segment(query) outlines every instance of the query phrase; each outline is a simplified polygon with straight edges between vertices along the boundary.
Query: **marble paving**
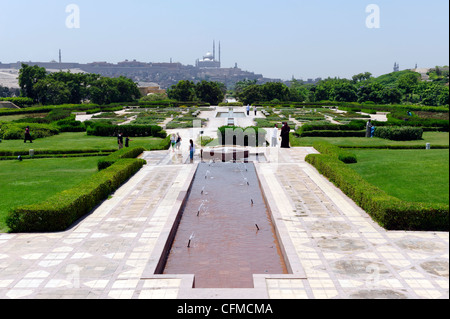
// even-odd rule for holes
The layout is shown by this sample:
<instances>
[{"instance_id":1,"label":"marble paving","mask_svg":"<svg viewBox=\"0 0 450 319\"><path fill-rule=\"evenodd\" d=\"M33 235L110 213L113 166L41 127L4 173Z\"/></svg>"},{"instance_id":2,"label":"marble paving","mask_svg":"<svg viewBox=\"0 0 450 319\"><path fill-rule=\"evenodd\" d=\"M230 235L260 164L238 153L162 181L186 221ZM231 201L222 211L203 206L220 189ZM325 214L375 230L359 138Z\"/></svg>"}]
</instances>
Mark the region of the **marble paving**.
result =
<instances>
[{"instance_id":1,"label":"marble paving","mask_svg":"<svg viewBox=\"0 0 450 319\"><path fill-rule=\"evenodd\" d=\"M178 151L145 152L142 157L148 161L147 165L106 201L89 215L65 232L30 234L0 234L0 299L177 299L215 298L276 299L370 299L374 298L403 299L449 299L449 234L441 232L420 232L386 231L373 222L368 215L303 160L306 155L315 151L310 148L295 148L286 150L266 149L267 162L256 164L262 187L274 213L274 219L286 250L292 273L288 275L255 276L255 289L220 290L192 288L192 276L180 276L154 275L153 270L158 261L162 243L171 225L173 211L179 205L199 158L192 164L187 164L187 150Z\"/></svg>"}]
</instances>

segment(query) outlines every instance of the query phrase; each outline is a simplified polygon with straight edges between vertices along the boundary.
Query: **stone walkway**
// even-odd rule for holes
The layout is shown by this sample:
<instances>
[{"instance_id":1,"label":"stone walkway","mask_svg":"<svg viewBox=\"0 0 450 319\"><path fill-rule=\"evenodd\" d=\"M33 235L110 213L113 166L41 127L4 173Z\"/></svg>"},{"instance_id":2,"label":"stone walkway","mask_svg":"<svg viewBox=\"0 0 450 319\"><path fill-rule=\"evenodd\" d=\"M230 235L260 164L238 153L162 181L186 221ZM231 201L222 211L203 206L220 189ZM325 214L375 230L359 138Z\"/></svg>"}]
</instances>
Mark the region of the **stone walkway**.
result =
<instances>
[{"instance_id":1,"label":"stone walkway","mask_svg":"<svg viewBox=\"0 0 450 319\"><path fill-rule=\"evenodd\" d=\"M186 151L174 152L169 151L147 152L143 156L149 163L113 195L88 216L65 232L33 234L0 234L0 298L50 298L54 299L75 298L157 299L166 298L198 299L233 298L257 299L262 298L286 299L301 298L307 299L394 298L449 298L449 233L386 231L373 222L368 215L304 161L306 155L316 151L311 148L297 148L285 150L267 148L266 153L269 162L255 164L289 264L291 275L255 275L255 289L192 289L193 276L181 275L156 275L161 255L196 168L197 158L194 164L185 164L187 157Z\"/></svg>"},{"instance_id":2,"label":"stone walkway","mask_svg":"<svg viewBox=\"0 0 450 319\"><path fill-rule=\"evenodd\" d=\"M201 130L205 136L217 137L217 127L226 124L226 119L214 117L217 111L226 111L225 107L202 113L202 117L209 118L207 127L184 130L169 130L168 134L179 132L183 139L181 150L146 152L142 156L147 162L146 166L89 215L65 232L34 234L0 234L0 299L40 298L63 299L69 298L86 299L242 299L320 299L389 298L430 299L449 298L449 233L386 231L373 222L369 216L304 160L307 154L317 152L312 148L294 148L290 149L264 148L267 161L255 163L265 197L270 208L290 273L289 275L254 275L254 289L193 289L194 275L161 275L161 257L166 249L167 240L173 233L173 227L199 161L198 154L193 164L188 164L188 143L191 138L196 142ZM238 119L238 125L249 126L253 124L254 114L249 117Z\"/></svg>"}]
</instances>

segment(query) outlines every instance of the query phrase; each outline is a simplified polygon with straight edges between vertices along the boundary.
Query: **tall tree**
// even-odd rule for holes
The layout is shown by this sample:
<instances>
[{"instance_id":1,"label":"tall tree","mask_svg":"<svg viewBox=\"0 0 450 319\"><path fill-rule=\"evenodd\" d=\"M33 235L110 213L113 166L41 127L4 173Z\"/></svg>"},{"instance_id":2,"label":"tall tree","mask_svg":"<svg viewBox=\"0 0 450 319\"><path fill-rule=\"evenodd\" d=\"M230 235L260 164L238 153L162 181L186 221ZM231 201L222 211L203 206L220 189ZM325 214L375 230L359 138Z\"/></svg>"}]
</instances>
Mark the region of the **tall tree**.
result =
<instances>
[{"instance_id":1,"label":"tall tree","mask_svg":"<svg viewBox=\"0 0 450 319\"><path fill-rule=\"evenodd\" d=\"M221 102L223 101L225 95L224 94L222 90L220 85L216 82L201 81L196 85L195 90L197 98L204 102L210 103L212 105L217 105Z\"/></svg>"},{"instance_id":2,"label":"tall tree","mask_svg":"<svg viewBox=\"0 0 450 319\"><path fill-rule=\"evenodd\" d=\"M175 85L174 85L170 88L168 90L167 94L170 99L174 99L178 101L185 101L183 102L193 101L197 98L196 97L195 83L191 81L187 80L181 80Z\"/></svg>"},{"instance_id":3,"label":"tall tree","mask_svg":"<svg viewBox=\"0 0 450 319\"><path fill-rule=\"evenodd\" d=\"M22 66L19 72L19 85L21 89L21 96L31 98L36 101L37 97L34 91L34 86L38 81L46 78L47 72L45 68L38 67L37 65L33 66L30 66L26 64L22 64Z\"/></svg>"}]
</instances>

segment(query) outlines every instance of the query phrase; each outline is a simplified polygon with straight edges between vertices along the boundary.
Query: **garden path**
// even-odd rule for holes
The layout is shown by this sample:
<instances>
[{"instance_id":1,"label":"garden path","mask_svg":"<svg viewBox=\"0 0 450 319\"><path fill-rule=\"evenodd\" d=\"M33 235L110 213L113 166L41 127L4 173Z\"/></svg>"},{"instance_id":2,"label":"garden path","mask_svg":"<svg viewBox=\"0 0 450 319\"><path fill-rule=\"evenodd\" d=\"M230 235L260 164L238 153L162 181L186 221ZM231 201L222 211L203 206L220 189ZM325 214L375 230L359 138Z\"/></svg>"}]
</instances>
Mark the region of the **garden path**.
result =
<instances>
[{"instance_id":1,"label":"garden path","mask_svg":"<svg viewBox=\"0 0 450 319\"><path fill-rule=\"evenodd\" d=\"M264 298L287 299L414 298L449 299L449 233L435 232L386 231L373 222L370 217L312 167L304 161L306 155L315 151L311 148L275 149L266 148L266 152L269 162L255 164L265 193L276 220L278 231L282 233L292 275L255 276L255 289L192 289L192 276L168 276L154 275L154 267L159 258L163 244L173 222L172 216L179 208L195 171L198 157L192 166L176 159L187 155L185 149L175 156L169 151L146 152L142 156L149 162L146 166L89 215L65 232L29 234L0 234L0 299L33 298L115 298L119 299L182 298L244 298L249 299Z\"/></svg>"}]
</instances>

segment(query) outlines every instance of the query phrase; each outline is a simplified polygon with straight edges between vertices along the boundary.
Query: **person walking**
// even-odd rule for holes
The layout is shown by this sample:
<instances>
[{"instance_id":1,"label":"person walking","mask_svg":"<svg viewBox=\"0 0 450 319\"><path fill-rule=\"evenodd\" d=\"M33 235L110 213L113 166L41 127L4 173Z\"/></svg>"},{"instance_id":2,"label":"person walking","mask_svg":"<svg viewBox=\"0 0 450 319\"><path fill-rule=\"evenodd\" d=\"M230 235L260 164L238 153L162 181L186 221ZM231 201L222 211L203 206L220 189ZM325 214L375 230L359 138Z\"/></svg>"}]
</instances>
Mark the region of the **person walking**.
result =
<instances>
[{"instance_id":1,"label":"person walking","mask_svg":"<svg viewBox=\"0 0 450 319\"><path fill-rule=\"evenodd\" d=\"M171 137L171 142L172 152L175 152L176 142L176 138L175 134L172 134Z\"/></svg>"},{"instance_id":2,"label":"person walking","mask_svg":"<svg viewBox=\"0 0 450 319\"><path fill-rule=\"evenodd\" d=\"M274 129L273 127L272 140L272 147L277 147L278 135L278 126L276 123Z\"/></svg>"},{"instance_id":3,"label":"person walking","mask_svg":"<svg viewBox=\"0 0 450 319\"><path fill-rule=\"evenodd\" d=\"M195 150L195 146L193 141L191 138L190 143L190 148L189 146L190 155L190 162L193 163L194 156Z\"/></svg>"},{"instance_id":4,"label":"person walking","mask_svg":"<svg viewBox=\"0 0 450 319\"><path fill-rule=\"evenodd\" d=\"M177 133L176 145L176 149L179 150L180 150L181 144L182 139L179 133Z\"/></svg>"},{"instance_id":5,"label":"person walking","mask_svg":"<svg viewBox=\"0 0 450 319\"><path fill-rule=\"evenodd\" d=\"M119 132L118 137L118 146L119 150L123 149L124 144L123 141L123 134Z\"/></svg>"},{"instance_id":6,"label":"person walking","mask_svg":"<svg viewBox=\"0 0 450 319\"><path fill-rule=\"evenodd\" d=\"M250 105L248 104L246 109L247 111L247 116L249 116L250 112Z\"/></svg>"},{"instance_id":7,"label":"person walking","mask_svg":"<svg viewBox=\"0 0 450 319\"><path fill-rule=\"evenodd\" d=\"M28 125L25 129L25 134L24 143L27 143L25 142L30 141L30 143L33 143L32 138L30 132L30 128Z\"/></svg>"},{"instance_id":8,"label":"person walking","mask_svg":"<svg viewBox=\"0 0 450 319\"><path fill-rule=\"evenodd\" d=\"M254 106L254 115L257 116L257 106Z\"/></svg>"},{"instance_id":9,"label":"person walking","mask_svg":"<svg viewBox=\"0 0 450 319\"><path fill-rule=\"evenodd\" d=\"M369 120L366 125L366 138L370 138L372 135L372 128L373 126L371 120Z\"/></svg>"}]
</instances>

